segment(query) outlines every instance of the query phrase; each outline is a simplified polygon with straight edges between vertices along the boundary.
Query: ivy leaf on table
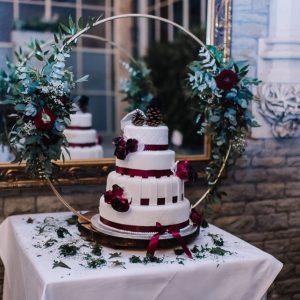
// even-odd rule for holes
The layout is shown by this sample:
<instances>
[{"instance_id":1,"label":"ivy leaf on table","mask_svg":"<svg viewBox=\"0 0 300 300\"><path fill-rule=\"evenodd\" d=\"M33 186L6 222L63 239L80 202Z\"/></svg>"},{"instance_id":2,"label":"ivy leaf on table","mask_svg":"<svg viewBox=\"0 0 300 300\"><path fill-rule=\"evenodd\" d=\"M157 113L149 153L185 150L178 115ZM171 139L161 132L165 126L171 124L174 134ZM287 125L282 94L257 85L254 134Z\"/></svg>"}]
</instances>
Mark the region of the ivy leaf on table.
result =
<instances>
[{"instance_id":1,"label":"ivy leaf on table","mask_svg":"<svg viewBox=\"0 0 300 300\"><path fill-rule=\"evenodd\" d=\"M214 245L218 246L222 246L224 245L224 241L222 237L221 236L217 234L213 234L209 233L208 236L210 236L212 238Z\"/></svg>"},{"instance_id":2,"label":"ivy leaf on table","mask_svg":"<svg viewBox=\"0 0 300 300\"><path fill-rule=\"evenodd\" d=\"M77 254L77 251L80 249L76 246L71 244L64 244L59 247L59 251L60 255L65 256L63 257L69 256L73 256Z\"/></svg>"},{"instance_id":3,"label":"ivy leaf on table","mask_svg":"<svg viewBox=\"0 0 300 300\"><path fill-rule=\"evenodd\" d=\"M142 263L143 262L139 256L133 255L129 258L129 262L132 263Z\"/></svg>"},{"instance_id":4,"label":"ivy leaf on table","mask_svg":"<svg viewBox=\"0 0 300 300\"><path fill-rule=\"evenodd\" d=\"M95 269L95 268L104 266L108 263L107 262L105 259L101 258L93 259L95 258L88 258L87 261L87 265L89 268L93 268Z\"/></svg>"},{"instance_id":5,"label":"ivy leaf on table","mask_svg":"<svg viewBox=\"0 0 300 300\"><path fill-rule=\"evenodd\" d=\"M116 252L112 253L109 253L109 255L110 255L108 259L117 258L121 257L122 255L122 253L120 252Z\"/></svg>"},{"instance_id":6,"label":"ivy leaf on table","mask_svg":"<svg viewBox=\"0 0 300 300\"><path fill-rule=\"evenodd\" d=\"M35 220L30 217L29 216L26 222L26 223L31 224L34 222L34 221Z\"/></svg>"},{"instance_id":7,"label":"ivy leaf on table","mask_svg":"<svg viewBox=\"0 0 300 300\"><path fill-rule=\"evenodd\" d=\"M126 269L125 264L126 263L118 260L115 260L110 262L112 266L116 267L120 267L124 269Z\"/></svg>"},{"instance_id":8,"label":"ivy leaf on table","mask_svg":"<svg viewBox=\"0 0 300 300\"><path fill-rule=\"evenodd\" d=\"M70 218L66 219L66 221L68 224L69 225L76 225L78 222L78 217L76 215L72 215Z\"/></svg>"},{"instance_id":9,"label":"ivy leaf on table","mask_svg":"<svg viewBox=\"0 0 300 300\"><path fill-rule=\"evenodd\" d=\"M63 238L67 235L72 236L72 235L68 230L63 227L59 227L56 231L57 235L59 238Z\"/></svg>"},{"instance_id":10,"label":"ivy leaf on table","mask_svg":"<svg viewBox=\"0 0 300 300\"><path fill-rule=\"evenodd\" d=\"M92 253L93 254L97 256L101 256L102 254L102 247L98 244L96 244L93 246Z\"/></svg>"},{"instance_id":11,"label":"ivy leaf on table","mask_svg":"<svg viewBox=\"0 0 300 300\"><path fill-rule=\"evenodd\" d=\"M54 260L53 264L52 269L59 267L70 269L71 269L70 267L63 262L62 261L58 261Z\"/></svg>"},{"instance_id":12,"label":"ivy leaf on table","mask_svg":"<svg viewBox=\"0 0 300 300\"><path fill-rule=\"evenodd\" d=\"M57 240L55 239L50 238L50 239L45 242L44 245L45 248L48 248L52 246L56 243L57 243Z\"/></svg>"}]
</instances>

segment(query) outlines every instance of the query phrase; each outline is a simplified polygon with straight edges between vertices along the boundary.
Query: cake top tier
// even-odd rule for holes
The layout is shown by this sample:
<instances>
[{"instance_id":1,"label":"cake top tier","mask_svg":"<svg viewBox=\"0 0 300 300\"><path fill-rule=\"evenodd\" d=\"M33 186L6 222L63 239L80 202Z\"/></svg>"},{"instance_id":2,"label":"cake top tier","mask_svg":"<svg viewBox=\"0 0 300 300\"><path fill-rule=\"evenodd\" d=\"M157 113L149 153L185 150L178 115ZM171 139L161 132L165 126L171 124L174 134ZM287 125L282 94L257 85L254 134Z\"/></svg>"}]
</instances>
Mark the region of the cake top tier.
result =
<instances>
[{"instance_id":1,"label":"cake top tier","mask_svg":"<svg viewBox=\"0 0 300 300\"><path fill-rule=\"evenodd\" d=\"M75 112L77 113L75 114L70 115L71 123L70 127L86 128L90 128L92 125L92 114L90 113Z\"/></svg>"},{"instance_id":2,"label":"cake top tier","mask_svg":"<svg viewBox=\"0 0 300 300\"><path fill-rule=\"evenodd\" d=\"M137 126L130 124L128 124L124 126L124 136L128 139L130 138L138 140L139 143L146 145L168 145L168 128L167 126L163 126L153 127L145 125L141 126Z\"/></svg>"}]
</instances>

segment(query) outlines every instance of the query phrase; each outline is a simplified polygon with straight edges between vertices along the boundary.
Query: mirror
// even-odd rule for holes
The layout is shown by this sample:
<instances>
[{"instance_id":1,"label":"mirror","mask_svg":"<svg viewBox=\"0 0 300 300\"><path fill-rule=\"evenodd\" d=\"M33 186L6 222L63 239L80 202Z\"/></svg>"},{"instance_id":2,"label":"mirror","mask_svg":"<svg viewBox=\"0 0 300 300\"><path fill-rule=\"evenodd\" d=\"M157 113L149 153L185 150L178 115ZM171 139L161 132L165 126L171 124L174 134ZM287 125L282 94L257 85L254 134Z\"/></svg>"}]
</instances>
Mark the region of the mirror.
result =
<instances>
[{"instance_id":1,"label":"mirror","mask_svg":"<svg viewBox=\"0 0 300 300\"><path fill-rule=\"evenodd\" d=\"M151 72L152 80L157 92L156 96L161 105L165 123L169 128L169 147L175 151L179 159L188 159L198 164L209 159L210 151L209 138L197 135L195 126L191 126L195 119L195 112L186 92L187 64L196 58L199 46L189 37L172 26L157 21L140 18L119 20L92 29L88 34L99 37L105 37L109 42L87 36L79 40L78 45L68 60L77 78L89 73L89 81L81 85L73 94L81 97L81 103L74 121L67 130L72 148L79 148L79 156L71 153L72 159L59 163L62 171L60 175L60 182L70 184L74 178L83 178L82 183L90 184L98 183L114 164L112 139L120 134L120 120L126 113L130 105L129 101L123 101L125 96L120 93L120 80L129 76L126 70L122 65L121 61L130 62L130 57L143 59ZM224 0L154 1L129 1L132 5L115 3L113 7L103 6L101 8L106 17L114 14L133 13L145 13L167 18L182 25L191 31L207 44L212 44L216 41L225 46L226 56L229 52L230 24L230 0ZM8 187L7 181L14 184L28 180L24 174L23 166L16 166L6 163L12 156L6 147L0 147L0 187ZM99 15L99 10L89 10L81 8L83 17ZM53 11L59 14L61 22L65 22L66 17L53 3ZM21 41L16 32L11 37L23 45L29 40ZM5 133L6 123L2 122L0 132ZM7 115L2 108L1 114ZM46 35L43 40L50 40ZM34 185L39 183L30 182Z\"/></svg>"}]
</instances>

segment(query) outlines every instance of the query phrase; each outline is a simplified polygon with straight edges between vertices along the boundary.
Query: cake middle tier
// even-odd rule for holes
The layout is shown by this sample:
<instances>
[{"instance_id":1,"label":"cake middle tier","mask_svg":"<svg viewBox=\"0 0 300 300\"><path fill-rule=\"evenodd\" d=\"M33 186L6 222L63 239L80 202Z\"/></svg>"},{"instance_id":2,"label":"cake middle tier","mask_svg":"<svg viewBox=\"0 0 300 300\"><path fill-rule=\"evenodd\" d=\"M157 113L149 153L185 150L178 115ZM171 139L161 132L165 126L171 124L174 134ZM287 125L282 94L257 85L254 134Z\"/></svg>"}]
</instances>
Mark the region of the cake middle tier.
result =
<instances>
[{"instance_id":1,"label":"cake middle tier","mask_svg":"<svg viewBox=\"0 0 300 300\"><path fill-rule=\"evenodd\" d=\"M133 169L140 170L170 170L174 167L175 159L175 152L171 150L166 150L162 151L140 151L128 154L125 160L116 159L116 165L117 167Z\"/></svg>"},{"instance_id":2,"label":"cake middle tier","mask_svg":"<svg viewBox=\"0 0 300 300\"><path fill-rule=\"evenodd\" d=\"M112 186L116 184L124 189L125 194L124 196L130 201L132 206L148 205L153 206L161 205L165 205L173 203L178 203L184 199L184 182L176 176L163 177L159 178L151 177L146 178L138 177L132 177L125 175L121 175L115 172L111 172L108 176L106 190L112 190Z\"/></svg>"},{"instance_id":3,"label":"cake middle tier","mask_svg":"<svg viewBox=\"0 0 300 300\"><path fill-rule=\"evenodd\" d=\"M96 144L97 138L97 134L96 130L92 129L85 130L75 129L66 129L65 128L64 133L70 146L72 146L72 144L78 145L85 144Z\"/></svg>"}]
</instances>

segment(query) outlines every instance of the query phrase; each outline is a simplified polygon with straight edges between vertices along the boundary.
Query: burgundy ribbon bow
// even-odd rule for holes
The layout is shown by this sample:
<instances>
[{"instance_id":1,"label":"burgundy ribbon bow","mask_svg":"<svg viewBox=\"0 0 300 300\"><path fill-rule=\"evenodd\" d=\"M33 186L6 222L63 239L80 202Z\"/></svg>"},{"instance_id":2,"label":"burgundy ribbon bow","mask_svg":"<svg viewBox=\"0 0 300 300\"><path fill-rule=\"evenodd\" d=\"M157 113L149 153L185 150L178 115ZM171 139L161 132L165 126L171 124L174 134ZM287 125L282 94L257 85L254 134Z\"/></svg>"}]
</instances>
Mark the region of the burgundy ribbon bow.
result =
<instances>
[{"instance_id":1,"label":"burgundy ribbon bow","mask_svg":"<svg viewBox=\"0 0 300 300\"><path fill-rule=\"evenodd\" d=\"M186 255L190 258L192 258L192 255L190 251L183 240L180 234L179 228L176 226L171 226L167 227L163 226L158 222L156 222L156 227L157 233L154 234L151 238L148 245L147 252L148 255L153 256L157 247L160 237L160 236L166 232L170 233L176 239Z\"/></svg>"}]
</instances>

